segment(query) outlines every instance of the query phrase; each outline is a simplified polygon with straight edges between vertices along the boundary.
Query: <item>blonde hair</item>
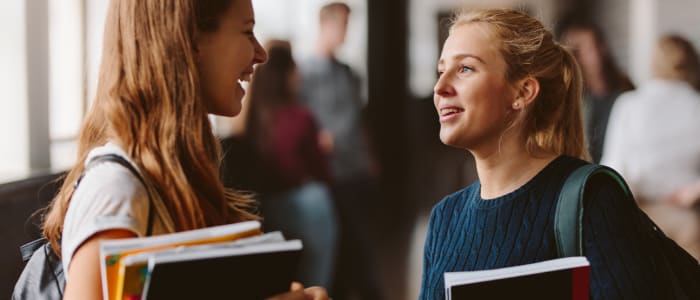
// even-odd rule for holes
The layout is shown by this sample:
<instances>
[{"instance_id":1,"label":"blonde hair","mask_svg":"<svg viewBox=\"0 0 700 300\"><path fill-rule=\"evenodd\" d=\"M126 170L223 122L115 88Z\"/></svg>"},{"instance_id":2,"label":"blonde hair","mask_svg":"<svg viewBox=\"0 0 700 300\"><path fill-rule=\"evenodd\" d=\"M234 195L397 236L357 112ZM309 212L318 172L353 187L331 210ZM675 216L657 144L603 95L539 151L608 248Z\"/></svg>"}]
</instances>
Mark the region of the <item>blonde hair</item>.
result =
<instances>
[{"instance_id":1,"label":"blonde hair","mask_svg":"<svg viewBox=\"0 0 700 300\"><path fill-rule=\"evenodd\" d=\"M540 89L533 104L527 108L518 120L522 124L527 152L532 154L550 153L588 159L589 155L586 149L582 121L582 76L578 65L570 52L554 41L552 34L538 20L518 11L509 9L485 9L460 12L454 19L450 31L460 26L468 24L482 24L489 30L493 38L500 43L498 48L507 65L506 79L511 82L531 76L539 82Z\"/></svg>"},{"instance_id":2,"label":"blonde hair","mask_svg":"<svg viewBox=\"0 0 700 300\"><path fill-rule=\"evenodd\" d=\"M79 137L78 164L69 171L59 193L53 200L44 221L44 234L52 243L54 249L58 254L64 218L74 190L73 185L83 171L83 162L90 150L110 140L118 142L143 173L152 196L161 198L174 222L175 230L180 231L255 218L248 210L253 200L245 195L225 190L219 178L220 147L210 125L205 104L202 99L198 72L195 61L195 32L216 31L218 18L235 0L200 1L196 0L111 0L105 27L104 45L96 98L82 125Z\"/></svg>"},{"instance_id":3,"label":"blonde hair","mask_svg":"<svg viewBox=\"0 0 700 300\"><path fill-rule=\"evenodd\" d=\"M678 35L663 35L657 42L653 58L652 69L654 76L663 79L683 81L689 84L698 91L700 91L700 63L697 52L690 41Z\"/></svg>"}]
</instances>

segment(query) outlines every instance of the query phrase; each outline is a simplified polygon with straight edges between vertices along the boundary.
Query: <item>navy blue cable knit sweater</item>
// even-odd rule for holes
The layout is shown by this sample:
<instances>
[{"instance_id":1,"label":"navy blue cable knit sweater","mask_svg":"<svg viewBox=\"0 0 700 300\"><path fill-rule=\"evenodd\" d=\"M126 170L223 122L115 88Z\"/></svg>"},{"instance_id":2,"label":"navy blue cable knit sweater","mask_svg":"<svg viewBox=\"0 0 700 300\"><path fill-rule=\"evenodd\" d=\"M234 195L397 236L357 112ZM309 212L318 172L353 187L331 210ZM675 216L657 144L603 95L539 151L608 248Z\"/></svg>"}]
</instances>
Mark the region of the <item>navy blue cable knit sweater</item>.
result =
<instances>
[{"instance_id":1,"label":"navy blue cable knit sweater","mask_svg":"<svg viewBox=\"0 0 700 300\"><path fill-rule=\"evenodd\" d=\"M548 165L526 184L514 191L498 198L485 200L480 197L480 182L476 182L468 187L444 198L432 211L424 251L424 267L420 299L444 299L444 272L490 269L524 264L557 258L556 243L554 239L553 221L557 198L566 177L577 168L587 162L571 157L560 156ZM584 252L591 265L591 299L664 299L669 295L667 280L659 276L651 256L658 255L658 247L651 244L648 235L648 229L641 220L645 217L633 201L612 201L624 196L622 192L611 180L593 178L586 195L584 211ZM681 253L680 259L696 262L688 255Z\"/></svg>"}]
</instances>

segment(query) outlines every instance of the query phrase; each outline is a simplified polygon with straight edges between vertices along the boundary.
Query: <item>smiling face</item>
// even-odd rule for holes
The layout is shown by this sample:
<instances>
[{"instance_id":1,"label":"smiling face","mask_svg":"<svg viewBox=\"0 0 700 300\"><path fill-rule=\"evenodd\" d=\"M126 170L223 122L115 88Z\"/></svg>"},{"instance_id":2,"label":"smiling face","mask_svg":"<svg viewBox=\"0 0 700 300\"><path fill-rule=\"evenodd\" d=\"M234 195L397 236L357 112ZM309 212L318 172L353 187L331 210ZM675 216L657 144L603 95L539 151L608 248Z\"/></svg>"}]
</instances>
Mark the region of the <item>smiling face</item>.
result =
<instances>
[{"instance_id":1,"label":"smiling face","mask_svg":"<svg viewBox=\"0 0 700 300\"><path fill-rule=\"evenodd\" d=\"M490 32L486 26L472 23L455 27L446 41L438 65L439 78L434 89L434 104L440 117L440 140L447 145L472 150L498 145L499 139L508 125L515 96L515 89L506 81L506 64L498 49L498 42L489 35Z\"/></svg>"},{"instance_id":2,"label":"smiling face","mask_svg":"<svg viewBox=\"0 0 700 300\"><path fill-rule=\"evenodd\" d=\"M235 116L241 111L241 101L245 93L241 85L241 81L248 81L253 72L255 64L266 62L267 54L259 43L253 32L255 22L251 0L233 0L226 12L222 14L218 21L218 29L213 32L200 32L197 40L198 60L198 66L203 97L209 113L224 116Z\"/></svg>"}]
</instances>

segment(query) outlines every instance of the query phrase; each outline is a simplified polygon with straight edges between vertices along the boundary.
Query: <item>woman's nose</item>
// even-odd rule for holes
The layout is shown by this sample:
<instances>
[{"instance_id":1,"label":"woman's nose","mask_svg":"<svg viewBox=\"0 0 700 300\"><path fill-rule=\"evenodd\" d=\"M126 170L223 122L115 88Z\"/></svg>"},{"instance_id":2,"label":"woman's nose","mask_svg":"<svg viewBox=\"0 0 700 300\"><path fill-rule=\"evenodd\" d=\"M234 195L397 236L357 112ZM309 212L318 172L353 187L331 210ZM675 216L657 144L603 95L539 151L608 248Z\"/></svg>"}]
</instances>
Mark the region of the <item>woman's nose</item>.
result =
<instances>
[{"instance_id":1,"label":"woman's nose","mask_svg":"<svg viewBox=\"0 0 700 300\"><path fill-rule=\"evenodd\" d=\"M257 64L263 63L267 62L268 58L268 54L256 38L255 40L255 50L254 63Z\"/></svg>"},{"instance_id":2,"label":"woman's nose","mask_svg":"<svg viewBox=\"0 0 700 300\"><path fill-rule=\"evenodd\" d=\"M454 87L451 85L450 80L448 74L442 74L438 79L434 87L434 94L443 97L448 97L454 95L455 93Z\"/></svg>"}]
</instances>

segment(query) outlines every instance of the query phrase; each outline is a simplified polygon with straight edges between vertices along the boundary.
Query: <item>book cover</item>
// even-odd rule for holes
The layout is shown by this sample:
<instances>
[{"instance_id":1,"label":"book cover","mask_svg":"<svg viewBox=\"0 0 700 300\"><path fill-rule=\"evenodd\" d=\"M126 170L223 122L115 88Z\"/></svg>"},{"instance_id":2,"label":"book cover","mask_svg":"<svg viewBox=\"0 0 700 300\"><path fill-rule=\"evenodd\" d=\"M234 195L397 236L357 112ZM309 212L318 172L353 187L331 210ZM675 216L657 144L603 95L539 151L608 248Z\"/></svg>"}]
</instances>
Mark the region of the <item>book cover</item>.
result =
<instances>
[{"instance_id":1,"label":"book cover","mask_svg":"<svg viewBox=\"0 0 700 300\"><path fill-rule=\"evenodd\" d=\"M573 299L578 300L589 299L589 272L590 268L588 260L584 257L565 257L536 263L497 269L478 271L456 272L448 272L444 274L446 299L451 300L474 299L503 299L526 298L549 299Z\"/></svg>"},{"instance_id":2,"label":"book cover","mask_svg":"<svg viewBox=\"0 0 700 300\"><path fill-rule=\"evenodd\" d=\"M296 240L282 242L251 245L240 247L223 248L175 254L171 253L156 254L148 261L149 276L147 276L143 294L146 299L264 299L288 291L296 273L302 247L301 241Z\"/></svg>"},{"instance_id":3,"label":"book cover","mask_svg":"<svg viewBox=\"0 0 700 300\"><path fill-rule=\"evenodd\" d=\"M175 233L146 237L110 240L100 242L101 271L103 290L103 298L111 300L123 299L122 289L124 285L123 269L124 271L123 259L138 253L149 252L185 246L219 243L230 241L261 234L260 222L256 221L243 222Z\"/></svg>"},{"instance_id":4,"label":"book cover","mask_svg":"<svg viewBox=\"0 0 700 300\"><path fill-rule=\"evenodd\" d=\"M203 252L219 249L224 249L241 248L253 245L262 244L272 244L285 242L283 235L279 231L263 234L263 235L245 238L230 242L182 247L171 248L153 252L147 252L139 253L125 257L122 261L122 265L119 271L119 276L122 280L123 284L120 285L122 289L121 296L122 299L141 299L147 281L151 274L151 270L148 263L151 258L160 257L171 254L176 255L184 255L188 252Z\"/></svg>"}]
</instances>

